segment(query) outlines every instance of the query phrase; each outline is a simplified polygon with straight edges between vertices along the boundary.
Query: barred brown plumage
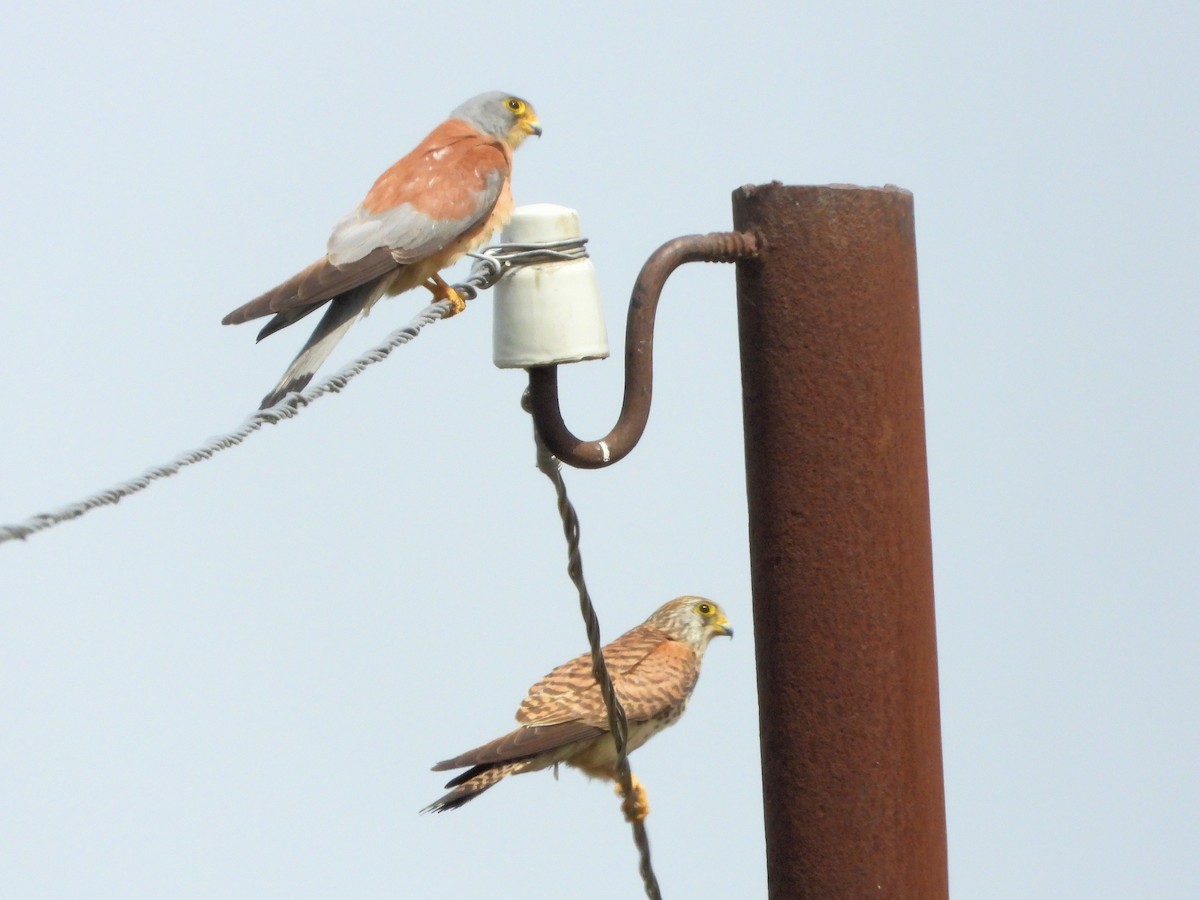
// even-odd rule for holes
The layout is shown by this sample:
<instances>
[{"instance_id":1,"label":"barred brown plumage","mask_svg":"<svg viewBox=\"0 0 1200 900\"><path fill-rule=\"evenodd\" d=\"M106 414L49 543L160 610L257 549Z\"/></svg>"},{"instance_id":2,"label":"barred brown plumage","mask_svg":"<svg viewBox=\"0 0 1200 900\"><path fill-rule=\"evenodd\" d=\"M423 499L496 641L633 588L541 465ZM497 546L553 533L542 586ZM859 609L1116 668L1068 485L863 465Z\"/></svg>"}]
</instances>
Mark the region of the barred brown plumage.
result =
<instances>
[{"instance_id":1,"label":"barred brown plumage","mask_svg":"<svg viewBox=\"0 0 1200 900\"><path fill-rule=\"evenodd\" d=\"M459 807L508 776L547 768L563 763L578 768L590 776L616 780L617 752L609 730L608 712L594 675L591 654L583 654L551 672L530 689L517 714L519 728L486 744L433 766L434 771L470 767L445 785L452 790L421 811L440 812ZM668 602L640 625L603 647L603 655L628 723L627 751L633 751L681 717L698 679L701 661L711 638L734 633L728 619L715 601L686 595ZM645 794L634 780L634 797L626 797L624 808L629 821L641 821L648 812Z\"/></svg>"}]
</instances>

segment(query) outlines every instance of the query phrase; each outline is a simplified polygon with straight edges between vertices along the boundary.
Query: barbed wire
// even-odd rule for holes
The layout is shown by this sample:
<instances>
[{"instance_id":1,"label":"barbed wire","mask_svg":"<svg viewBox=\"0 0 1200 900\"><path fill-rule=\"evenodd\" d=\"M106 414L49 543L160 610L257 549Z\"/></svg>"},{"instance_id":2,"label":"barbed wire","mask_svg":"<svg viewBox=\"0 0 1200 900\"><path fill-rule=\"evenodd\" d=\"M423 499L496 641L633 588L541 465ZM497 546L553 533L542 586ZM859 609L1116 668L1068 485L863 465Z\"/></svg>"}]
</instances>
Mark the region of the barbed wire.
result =
<instances>
[{"instance_id":1,"label":"barbed wire","mask_svg":"<svg viewBox=\"0 0 1200 900\"><path fill-rule=\"evenodd\" d=\"M617 754L616 765L617 776L625 798L634 797L632 772L628 760L628 724L626 714L616 692L602 652L599 620L584 579L580 545L580 523L573 505L569 500L559 461L547 448L534 426L537 466L553 483L568 548L568 573L578 592L580 611L584 620L591 653L593 676L599 685L608 715L610 729ZM643 880L646 895L653 900L661 900L662 895L652 867L648 835L642 820L634 820L631 824L635 844L639 853L639 872ZM533 411L527 389L522 398L522 407L527 412Z\"/></svg>"},{"instance_id":2,"label":"barbed wire","mask_svg":"<svg viewBox=\"0 0 1200 900\"><path fill-rule=\"evenodd\" d=\"M200 446L180 454L167 463L149 468L139 475L60 508L32 516L18 523L0 526L0 543L26 539L31 535L79 517L102 506L113 505L186 467L208 459L219 452L241 444L254 432L294 417L304 408L325 395L339 393L349 382L371 366L384 360L396 349L414 339L424 327L446 317L452 308L448 301L438 301L426 307L406 325L394 331L380 344L317 385L301 393L291 392L272 407L256 411L236 430L210 439ZM586 237L553 242L500 244L469 255L476 260L466 280L452 287L467 301L475 299L480 292L494 286L507 271L517 267L586 257Z\"/></svg>"}]
</instances>

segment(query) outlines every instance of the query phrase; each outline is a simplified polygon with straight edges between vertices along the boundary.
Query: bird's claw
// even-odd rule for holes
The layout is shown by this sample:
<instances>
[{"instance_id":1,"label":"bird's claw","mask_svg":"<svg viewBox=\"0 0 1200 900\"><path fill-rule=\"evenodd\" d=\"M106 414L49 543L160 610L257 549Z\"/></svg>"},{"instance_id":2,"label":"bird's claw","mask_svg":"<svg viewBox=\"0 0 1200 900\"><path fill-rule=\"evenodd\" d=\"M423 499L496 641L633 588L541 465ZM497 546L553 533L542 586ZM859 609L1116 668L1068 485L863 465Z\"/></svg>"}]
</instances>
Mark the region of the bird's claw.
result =
<instances>
[{"instance_id":1,"label":"bird's claw","mask_svg":"<svg viewBox=\"0 0 1200 900\"><path fill-rule=\"evenodd\" d=\"M626 796L620 780L615 784L615 792L623 798L622 805L622 810L626 820L629 824L639 823L645 820L650 810L647 795L644 788L635 776L631 776L632 790L632 796Z\"/></svg>"},{"instance_id":2,"label":"bird's claw","mask_svg":"<svg viewBox=\"0 0 1200 900\"><path fill-rule=\"evenodd\" d=\"M464 311L466 307L466 300L461 294L437 275L433 275L424 285L432 293L436 301L448 301L452 307L447 317L451 317Z\"/></svg>"},{"instance_id":3,"label":"bird's claw","mask_svg":"<svg viewBox=\"0 0 1200 900\"><path fill-rule=\"evenodd\" d=\"M450 302L451 306L450 316L456 315L464 311L466 307L466 302L462 295L453 288L448 288L444 299Z\"/></svg>"}]
</instances>

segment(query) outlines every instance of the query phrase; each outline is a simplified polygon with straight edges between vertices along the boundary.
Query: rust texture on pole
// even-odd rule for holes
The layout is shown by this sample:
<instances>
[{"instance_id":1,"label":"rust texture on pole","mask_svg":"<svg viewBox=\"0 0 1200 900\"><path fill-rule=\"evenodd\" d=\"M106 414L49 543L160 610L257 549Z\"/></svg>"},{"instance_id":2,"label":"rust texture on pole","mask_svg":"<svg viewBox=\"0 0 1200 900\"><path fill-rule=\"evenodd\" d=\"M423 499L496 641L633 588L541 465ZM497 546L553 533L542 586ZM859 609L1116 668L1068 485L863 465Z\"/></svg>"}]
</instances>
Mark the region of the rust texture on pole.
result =
<instances>
[{"instance_id":1,"label":"rust texture on pole","mask_svg":"<svg viewBox=\"0 0 1200 900\"><path fill-rule=\"evenodd\" d=\"M602 468L623 459L639 441L646 427L651 405L654 325L658 302L666 280L675 269L688 262L731 262L751 258L757 250L753 235L733 233L712 233L680 237L663 244L644 264L633 289L627 318L625 360L625 383L623 400L617 423L604 438L593 441L580 440L567 427L562 416L558 394L557 365L531 367L529 371L530 401L535 425L543 442L560 461L578 468Z\"/></svg>"},{"instance_id":2,"label":"rust texture on pole","mask_svg":"<svg viewBox=\"0 0 1200 900\"><path fill-rule=\"evenodd\" d=\"M759 235L766 246L758 258L737 264L751 558L769 888L771 898L846 897L944 898L948 895L934 613L912 196L898 188L788 187L777 183L734 191L734 226Z\"/></svg>"}]
</instances>

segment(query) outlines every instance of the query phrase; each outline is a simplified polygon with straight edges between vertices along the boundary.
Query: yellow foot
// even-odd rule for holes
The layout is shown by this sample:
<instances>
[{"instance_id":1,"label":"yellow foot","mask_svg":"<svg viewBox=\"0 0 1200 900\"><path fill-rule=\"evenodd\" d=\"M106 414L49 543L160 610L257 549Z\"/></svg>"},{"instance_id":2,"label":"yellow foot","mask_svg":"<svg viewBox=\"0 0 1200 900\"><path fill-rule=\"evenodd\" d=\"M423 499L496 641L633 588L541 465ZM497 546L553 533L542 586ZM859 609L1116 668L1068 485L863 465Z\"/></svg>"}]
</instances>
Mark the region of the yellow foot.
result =
<instances>
[{"instance_id":1,"label":"yellow foot","mask_svg":"<svg viewBox=\"0 0 1200 900\"><path fill-rule=\"evenodd\" d=\"M460 293L435 274L424 285L433 295L436 301L447 300L451 305L450 317L456 315L464 311L467 303Z\"/></svg>"},{"instance_id":2,"label":"yellow foot","mask_svg":"<svg viewBox=\"0 0 1200 900\"><path fill-rule=\"evenodd\" d=\"M631 823L639 823L645 820L650 811L647 795L644 788L635 775L631 775L633 797L625 797L622 784L618 781L615 787L615 791L618 795L623 797L622 810L627 821Z\"/></svg>"}]
</instances>

